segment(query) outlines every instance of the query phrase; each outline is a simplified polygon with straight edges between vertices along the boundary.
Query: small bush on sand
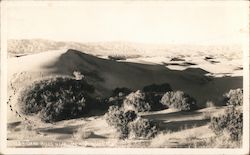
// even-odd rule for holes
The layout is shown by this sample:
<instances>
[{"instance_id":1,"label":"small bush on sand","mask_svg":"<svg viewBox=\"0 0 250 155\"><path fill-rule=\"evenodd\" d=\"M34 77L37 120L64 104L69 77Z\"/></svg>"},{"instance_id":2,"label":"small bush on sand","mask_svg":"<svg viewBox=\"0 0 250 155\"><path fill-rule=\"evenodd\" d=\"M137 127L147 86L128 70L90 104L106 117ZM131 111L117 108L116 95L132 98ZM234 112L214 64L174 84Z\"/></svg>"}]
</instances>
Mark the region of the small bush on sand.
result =
<instances>
[{"instance_id":1,"label":"small bush on sand","mask_svg":"<svg viewBox=\"0 0 250 155\"><path fill-rule=\"evenodd\" d=\"M145 98L145 94L143 93L139 90L133 93L131 93L124 99L123 106L126 109L133 110L137 112L145 112L150 110L151 108L149 104L149 103L146 102Z\"/></svg>"},{"instance_id":2,"label":"small bush on sand","mask_svg":"<svg viewBox=\"0 0 250 155\"><path fill-rule=\"evenodd\" d=\"M211 120L210 128L216 133L214 134L220 135L225 132L229 134L230 138L233 140L240 140L242 136L243 128L243 115L242 111L239 110L234 107L230 107L228 108L227 108L224 114L218 117L213 117Z\"/></svg>"},{"instance_id":3,"label":"small bush on sand","mask_svg":"<svg viewBox=\"0 0 250 155\"><path fill-rule=\"evenodd\" d=\"M149 139L154 137L157 133L159 129L156 123L150 120L141 118L137 118L136 120L128 124L129 132L129 137L135 139Z\"/></svg>"},{"instance_id":4,"label":"small bush on sand","mask_svg":"<svg viewBox=\"0 0 250 155\"><path fill-rule=\"evenodd\" d=\"M42 120L46 122L51 122L74 118L81 116L85 114L89 111L89 104L94 102L90 94L94 92L94 87L88 84L83 80L77 80L70 78L56 77L58 78L54 78L36 82L29 87L28 89L23 92L20 99L23 104L22 111L26 114L30 114L34 113L36 114L40 114Z\"/></svg>"},{"instance_id":5,"label":"small bush on sand","mask_svg":"<svg viewBox=\"0 0 250 155\"><path fill-rule=\"evenodd\" d=\"M166 109L166 106L160 103L160 101L162 97L165 93L165 92L172 91L172 89L170 85L166 83L162 83L164 84L158 84L160 85L154 84L146 86L142 89L143 93L145 93L145 98L146 102L148 102L151 108L151 111L156 111Z\"/></svg>"},{"instance_id":6,"label":"small bush on sand","mask_svg":"<svg viewBox=\"0 0 250 155\"><path fill-rule=\"evenodd\" d=\"M123 139L128 137L129 132L128 130L128 126L127 126L129 122L131 122L136 119L137 115L134 111L124 111L124 109L117 106L110 106L110 107L105 115L105 119L107 123L111 126L112 126L116 129L119 134L119 138Z\"/></svg>"},{"instance_id":7,"label":"small bush on sand","mask_svg":"<svg viewBox=\"0 0 250 155\"><path fill-rule=\"evenodd\" d=\"M224 99L227 105L229 105L238 106L243 105L243 89L237 88L239 89L232 89L227 93L224 94Z\"/></svg>"},{"instance_id":8,"label":"small bush on sand","mask_svg":"<svg viewBox=\"0 0 250 155\"><path fill-rule=\"evenodd\" d=\"M177 92L169 91L171 92L166 92L162 98L161 101L162 104L168 106L170 108L178 109L179 110L184 111L195 110L196 108L196 103L195 99L194 99L187 94L181 91L175 91Z\"/></svg>"}]
</instances>

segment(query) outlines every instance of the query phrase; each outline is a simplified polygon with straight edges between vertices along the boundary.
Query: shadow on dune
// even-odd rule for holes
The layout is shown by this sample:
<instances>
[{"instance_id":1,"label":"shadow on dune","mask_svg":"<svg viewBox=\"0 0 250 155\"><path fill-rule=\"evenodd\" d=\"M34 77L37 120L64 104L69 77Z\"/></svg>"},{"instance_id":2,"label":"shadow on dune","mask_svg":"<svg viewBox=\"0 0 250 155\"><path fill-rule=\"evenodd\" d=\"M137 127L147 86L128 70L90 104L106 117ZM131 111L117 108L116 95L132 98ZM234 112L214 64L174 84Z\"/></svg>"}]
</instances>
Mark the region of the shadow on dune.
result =
<instances>
[{"instance_id":1,"label":"shadow on dune","mask_svg":"<svg viewBox=\"0 0 250 155\"><path fill-rule=\"evenodd\" d=\"M87 138L96 138L103 139L107 139L107 137L100 135L98 135L94 133L93 133Z\"/></svg>"},{"instance_id":2,"label":"shadow on dune","mask_svg":"<svg viewBox=\"0 0 250 155\"><path fill-rule=\"evenodd\" d=\"M95 92L97 96L104 97L111 95L111 90L118 87L126 87L134 89L134 90L141 89L145 86L155 83L156 84L169 83L174 90L181 90L189 94L194 97L197 101L199 107L204 107L207 100L215 102L217 106L222 104L222 95L231 89L238 88L242 88L243 81L243 77L222 77L218 78L206 76L207 71L199 68L189 68L185 70L181 71L175 70L171 70L163 65L155 65L143 64L127 62L119 62L111 60L103 59L90 55L86 54L82 52L70 49L65 53L61 55L57 61L52 63L45 66L44 67L48 69L52 69L54 74L67 75L71 75L75 71L79 71L85 75L86 80L96 88Z\"/></svg>"},{"instance_id":3,"label":"shadow on dune","mask_svg":"<svg viewBox=\"0 0 250 155\"><path fill-rule=\"evenodd\" d=\"M196 116L199 116L203 114L202 112L194 111L184 112L186 111L180 111L176 112L166 113L155 114L143 115L142 117L144 118L151 119L159 123L159 126L160 130L175 131L179 131L179 130L192 128L195 126L197 127L205 125L210 121L207 119L200 119L202 120L195 119L193 119L198 117ZM182 119L183 120L178 120L178 119Z\"/></svg>"},{"instance_id":4,"label":"shadow on dune","mask_svg":"<svg viewBox=\"0 0 250 155\"><path fill-rule=\"evenodd\" d=\"M178 121L164 122L159 120L158 123L159 121L159 126L160 130L165 130L173 132L179 131L185 129L190 129L190 128L203 126L210 122L211 121L207 119L205 120L188 120Z\"/></svg>"},{"instance_id":5,"label":"shadow on dune","mask_svg":"<svg viewBox=\"0 0 250 155\"><path fill-rule=\"evenodd\" d=\"M7 128L8 130L13 129L19 126L19 124L20 126L22 122L20 121L15 121L17 122L12 122L7 124Z\"/></svg>"},{"instance_id":6,"label":"shadow on dune","mask_svg":"<svg viewBox=\"0 0 250 155\"><path fill-rule=\"evenodd\" d=\"M14 147L16 148L42 148L44 146L37 144L39 145L31 145L19 146Z\"/></svg>"},{"instance_id":7,"label":"shadow on dune","mask_svg":"<svg viewBox=\"0 0 250 155\"><path fill-rule=\"evenodd\" d=\"M163 120L161 121L175 119L181 118L194 117L198 116L202 114L202 112L192 111L188 112L182 111L177 111L179 112L165 113L155 114L143 115L142 117L144 118L158 120Z\"/></svg>"},{"instance_id":8,"label":"shadow on dune","mask_svg":"<svg viewBox=\"0 0 250 155\"><path fill-rule=\"evenodd\" d=\"M77 125L75 126L69 126L58 128L38 128L37 130L40 132L47 133L62 134L73 134L80 126L81 125Z\"/></svg>"}]
</instances>

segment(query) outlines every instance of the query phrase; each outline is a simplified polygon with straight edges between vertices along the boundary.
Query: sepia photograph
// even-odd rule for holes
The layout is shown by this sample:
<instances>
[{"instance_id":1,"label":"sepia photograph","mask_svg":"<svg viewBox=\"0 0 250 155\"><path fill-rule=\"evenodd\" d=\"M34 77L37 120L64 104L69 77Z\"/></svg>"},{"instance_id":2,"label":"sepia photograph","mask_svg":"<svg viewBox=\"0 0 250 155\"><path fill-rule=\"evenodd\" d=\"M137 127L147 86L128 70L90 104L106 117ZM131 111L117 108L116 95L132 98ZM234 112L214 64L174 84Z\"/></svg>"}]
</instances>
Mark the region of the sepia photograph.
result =
<instances>
[{"instance_id":1,"label":"sepia photograph","mask_svg":"<svg viewBox=\"0 0 250 155\"><path fill-rule=\"evenodd\" d=\"M1 5L1 120L1 154L236 154L249 155L249 1L218 1L200 0L176 1L168 0L152 1L134 0L74 1L64 0L52 1L42 0L38 1L26 0L22 1L2 0Z\"/></svg>"}]
</instances>

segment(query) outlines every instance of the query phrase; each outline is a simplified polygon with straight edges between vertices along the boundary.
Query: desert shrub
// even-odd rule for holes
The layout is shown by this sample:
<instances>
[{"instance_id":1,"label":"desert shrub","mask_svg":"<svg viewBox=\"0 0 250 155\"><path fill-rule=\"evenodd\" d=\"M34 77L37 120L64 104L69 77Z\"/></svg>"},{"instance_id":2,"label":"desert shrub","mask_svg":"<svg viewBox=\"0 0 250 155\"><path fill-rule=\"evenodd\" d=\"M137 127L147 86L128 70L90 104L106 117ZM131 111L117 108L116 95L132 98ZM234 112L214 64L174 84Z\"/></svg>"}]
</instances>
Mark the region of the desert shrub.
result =
<instances>
[{"instance_id":1,"label":"desert shrub","mask_svg":"<svg viewBox=\"0 0 250 155\"><path fill-rule=\"evenodd\" d=\"M149 104L149 103L146 102L145 98L145 94L138 90L138 91L131 93L127 96L126 97L124 100L123 105L124 108L127 109L133 110L137 112L142 112L149 111L151 108Z\"/></svg>"},{"instance_id":2,"label":"desert shrub","mask_svg":"<svg viewBox=\"0 0 250 155\"><path fill-rule=\"evenodd\" d=\"M20 99L23 104L22 111L26 114L30 114L34 113L36 114L40 114L42 120L46 122L51 122L74 118L81 116L85 114L89 111L89 107L90 103L94 102L94 99L89 95L94 92L94 87L88 84L83 80L76 80L71 78L61 77L52 78L40 81L34 83L25 90L22 94Z\"/></svg>"},{"instance_id":3,"label":"desert shrub","mask_svg":"<svg viewBox=\"0 0 250 155\"><path fill-rule=\"evenodd\" d=\"M147 139L152 138L156 135L158 131L158 127L157 123L150 120L149 119L137 118L136 120L128 124L130 125L128 125L129 131L129 137L131 138L135 138L135 139L139 138L140 140L140 138Z\"/></svg>"},{"instance_id":4,"label":"desert shrub","mask_svg":"<svg viewBox=\"0 0 250 155\"><path fill-rule=\"evenodd\" d=\"M234 107L228 107L223 115L222 115L218 117L213 117L211 120L210 126L209 127L216 133L214 134L220 135L224 132L227 132L232 140L240 140L242 135L243 129L243 115L242 111L239 110Z\"/></svg>"},{"instance_id":5,"label":"desert shrub","mask_svg":"<svg viewBox=\"0 0 250 155\"><path fill-rule=\"evenodd\" d=\"M117 106L110 106L107 113L105 115L105 119L106 121L109 125L114 127L117 131L119 135L119 138L123 139L128 137L129 132L128 129L128 123L131 122L136 119L137 115L134 111L128 110L130 111L124 111L124 109Z\"/></svg>"},{"instance_id":6,"label":"desert shrub","mask_svg":"<svg viewBox=\"0 0 250 155\"><path fill-rule=\"evenodd\" d=\"M110 106L107 113L105 115L105 119L107 123L111 126L116 126L117 124L121 124L121 121L123 118L122 119L124 111L120 107L116 106Z\"/></svg>"},{"instance_id":7,"label":"desert shrub","mask_svg":"<svg viewBox=\"0 0 250 155\"><path fill-rule=\"evenodd\" d=\"M170 108L174 108L183 111L187 111L196 109L196 102L194 98L193 98L181 91L175 91L177 92L169 91L171 92L166 92L162 98L160 102L164 105L168 106Z\"/></svg>"},{"instance_id":8,"label":"desert shrub","mask_svg":"<svg viewBox=\"0 0 250 155\"><path fill-rule=\"evenodd\" d=\"M232 89L227 93L224 94L224 99L227 105L232 105L234 106L243 105L243 89L237 88L239 89Z\"/></svg>"},{"instance_id":9,"label":"desert shrub","mask_svg":"<svg viewBox=\"0 0 250 155\"><path fill-rule=\"evenodd\" d=\"M161 103L160 101L165 92L172 91L172 89L170 85L166 83L162 83L164 84L158 84L160 85L154 84L146 86L142 89L145 94L145 99L148 104L149 102L150 108L151 106L151 111L154 111L166 109L166 106L162 104Z\"/></svg>"}]
</instances>

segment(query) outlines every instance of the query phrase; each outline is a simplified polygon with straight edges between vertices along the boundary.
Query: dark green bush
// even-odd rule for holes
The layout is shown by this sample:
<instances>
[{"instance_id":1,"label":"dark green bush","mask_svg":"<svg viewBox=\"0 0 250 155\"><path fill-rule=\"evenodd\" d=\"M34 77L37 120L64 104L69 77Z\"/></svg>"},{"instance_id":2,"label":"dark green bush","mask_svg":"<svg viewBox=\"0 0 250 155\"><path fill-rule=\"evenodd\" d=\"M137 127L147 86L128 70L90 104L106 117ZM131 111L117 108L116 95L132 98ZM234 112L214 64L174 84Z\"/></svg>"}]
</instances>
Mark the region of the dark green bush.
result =
<instances>
[{"instance_id":1,"label":"dark green bush","mask_svg":"<svg viewBox=\"0 0 250 155\"><path fill-rule=\"evenodd\" d=\"M210 126L209 127L216 133L214 134L220 135L225 131L227 132L232 140L240 140L242 136L243 128L243 115L242 111L238 110L234 107L230 107L226 109L225 114L222 115L218 117L213 117L211 120Z\"/></svg>"},{"instance_id":2,"label":"dark green bush","mask_svg":"<svg viewBox=\"0 0 250 155\"><path fill-rule=\"evenodd\" d=\"M143 138L141 139L146 139L153 138L157 133L159 129L157 123L147 119L139 118L134 121L130 123L129 123L128 127L129 131L129 137L131 138L138 139Z\"/></svg>"},{"instance_id":3,"label":"dark green bush","mask_svg":"<svg viewBox=\"0 0 250 155\"><path fill-rule=\"evenodd\" d=\"M224 99L227 105L239 106L243 105L243 89L237 88L239 89L232 89L227 93L224 94Z\"/></svg>"},{"instance_id":4,"label":"dark green bush","mask_svg":"<svg viewBox=\"0 0 250 155\"><path fill-rule=\"evenodd\" d=\"M89 105L96 101L89 95L94 92L94 87L88 84L83 80L77 80L72 78L60 77L44 80L36 82L23 92L20 99L23 104L22 111L26 114L30 114L34 113L36 114L40 113L41 119L47 122L51 122L74 118L79 117L85 114L90 110Z\"/></svg>"},{"instance_id":5,"label":"dark green bush","mask_svg":"<svg viewBox=\"0 0 250 155\"><path fill-rule=\"evenodd\" d=\"M109 125L114 127L117 131L119 135L119 138L123 139L128 137L129 132L128 127L128 123L131 122L136 119L137 115L134 111L128 110L130 111L124 111L124 109L117 106L110 106L109 110L108 111L105 115L105 119L106 121Z\"/></svg>"},{"instance_id":6,"label":"dark green bush","mask_svg":"<svg viewBox=\"0 0 250 155\"><path fill-rule=\"evenodd\" d=\"M157 123L147 119L137 118L137 113L136 115L135 111L130 110L126 111L122 108L117 106L110 106L109 110L108 111L105 115L105 119L106 121L109 125L114 127L118 133L120 139L124 139L129 137L132 138L141 138L148 139L153 137L157 134L158 128L158 127Z\"/></svg>"},{"instance_id":7,"label":"dark green bush","mask_svg":"<svg viewBox=\"0 0 250 155\"><path fill-rule=\"evenodd\" d=\"M193 98L181 91L177 91L175 92L172 91L165 93L161 100L161 103L164 105L168 106L170 108L174 108L183 111L195 110L197 108L196 106L196 102L194 98Z\"/></svg>"},{"instance_id":8,"label":"dark green bush","mask_svg":"<svg viewBox=\"0 0 250 155\"><path fill-rule=\"evenodd\" d=\"M126 97L124 100L123 105L124 108L127 109L133 110L137 112L141 112L150 111L151 107L150 107L149 103L147 103L145 98L145 94L140 91L135 91L137 92L131 93L127 96Z\"/></svg>"},{"instance_id":9,"label":"dark green bush","mask_svg":"<svg viewBox=\"0 0 250 155\"><path fill-rule=\"evenodd\" d=\"M162 97L165 93L165 92L172 91L172 89L170 85L166 83L162 83L164 84L158 84L160 85L154 84L146 86L143 89L144 94L145 92L145 99L148 104L149 102L150 108L151 106L151 111L156 111L166 109L166 106L161 103L160 101Z\"/></svg>"}]
</instances>

